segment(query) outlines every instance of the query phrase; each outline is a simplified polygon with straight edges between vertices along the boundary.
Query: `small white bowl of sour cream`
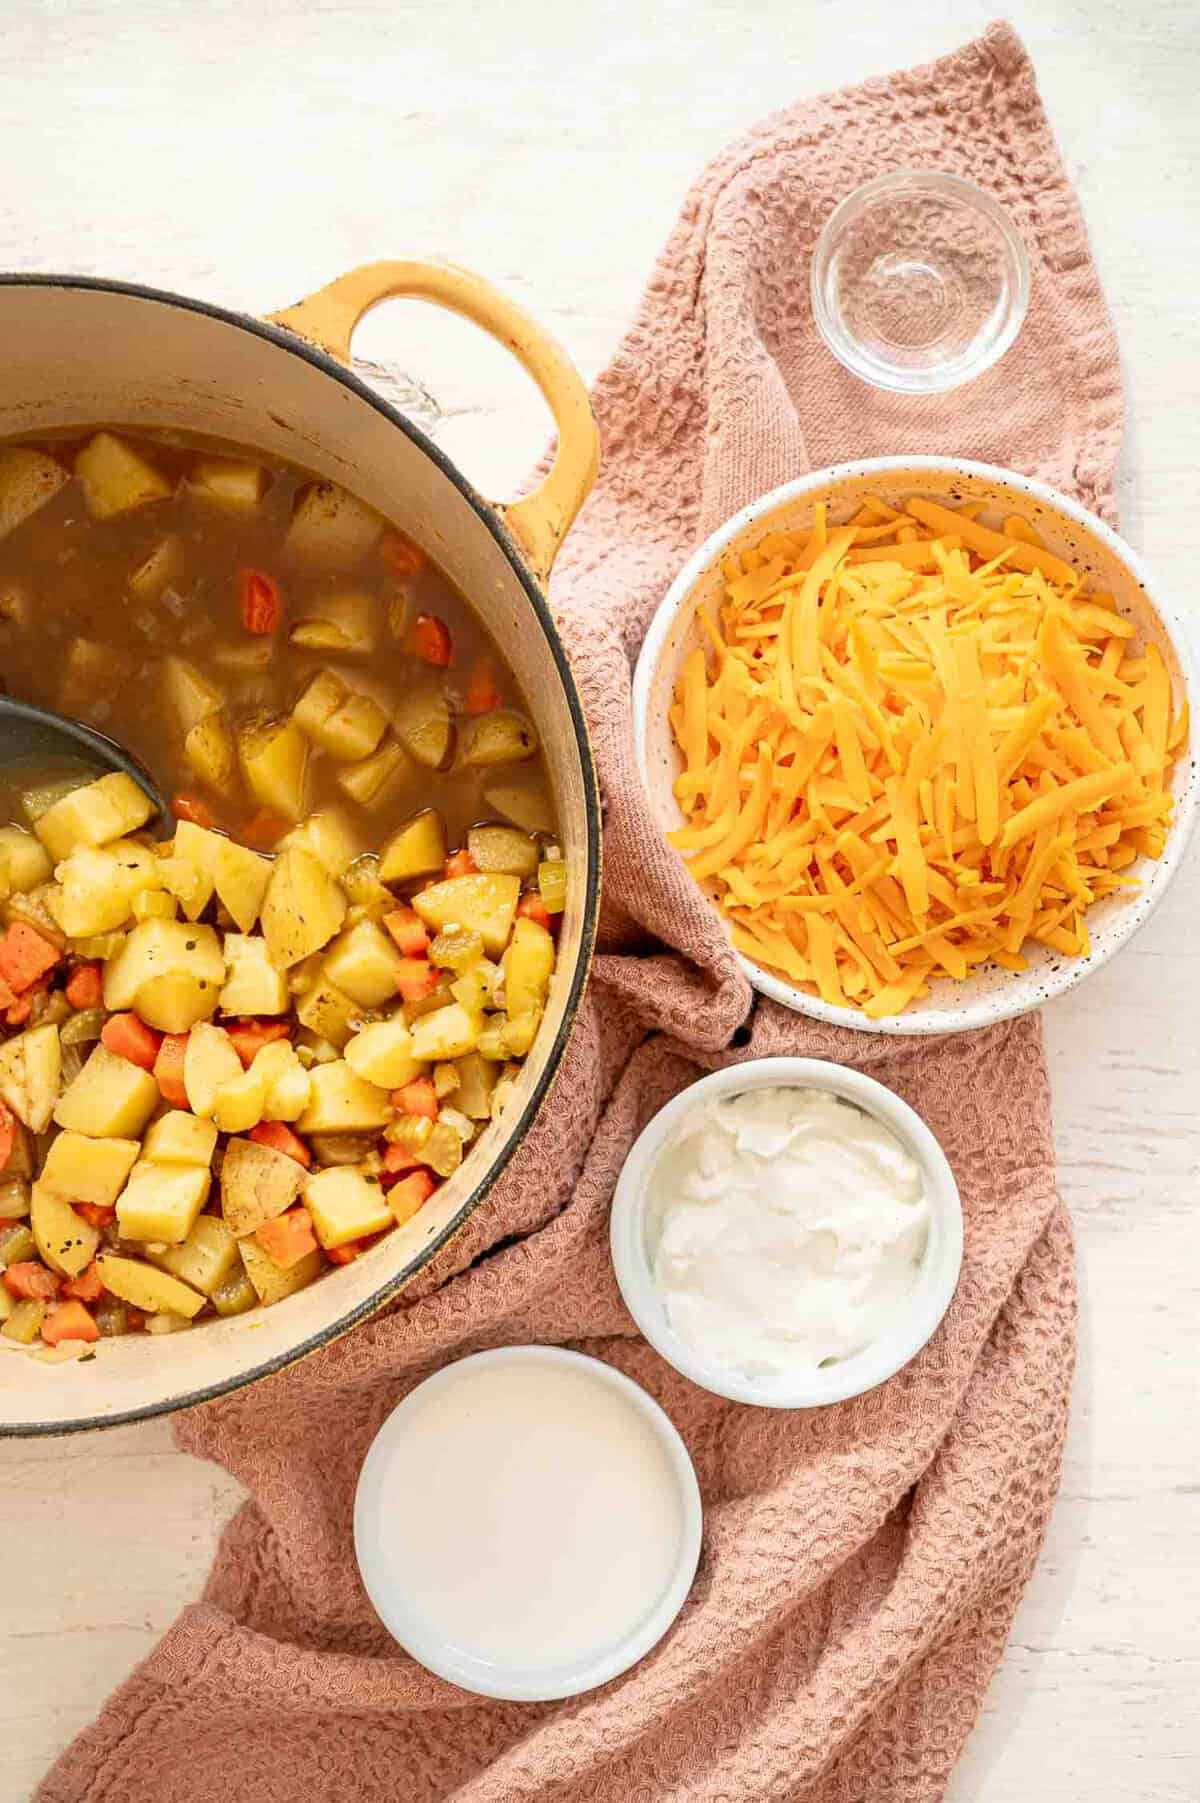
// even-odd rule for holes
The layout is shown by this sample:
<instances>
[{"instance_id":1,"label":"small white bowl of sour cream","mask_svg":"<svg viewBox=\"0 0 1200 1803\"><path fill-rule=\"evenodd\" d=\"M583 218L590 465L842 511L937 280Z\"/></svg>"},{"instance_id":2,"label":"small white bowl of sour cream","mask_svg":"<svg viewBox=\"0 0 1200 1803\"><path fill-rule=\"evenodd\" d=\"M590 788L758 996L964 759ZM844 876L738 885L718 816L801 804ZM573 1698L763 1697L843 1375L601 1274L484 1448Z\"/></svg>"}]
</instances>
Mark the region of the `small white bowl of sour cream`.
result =
<instances>
[{"instance_id":1,"label":"small white bowl of sour cream","mask_svg":"<svg viewBox=\"0 0 1200 1803\"><path fill-rule=\"evenodd\" d=\"M836 1403L871 1390L905 1366L934 1335L952 1299L962 1263L963 1227L959 1194L949 1163L925 1121L892 1090L852 1068L824 1061L787 1057L757 1060L721 1069L694 1083L659 1111L635 1142L617 1182L611 1217L611 1253L622 1296L642 1333L668 1362L699 1386L735 1401L764 1407L805 1408Z\"/></svg>"}]
</instances>

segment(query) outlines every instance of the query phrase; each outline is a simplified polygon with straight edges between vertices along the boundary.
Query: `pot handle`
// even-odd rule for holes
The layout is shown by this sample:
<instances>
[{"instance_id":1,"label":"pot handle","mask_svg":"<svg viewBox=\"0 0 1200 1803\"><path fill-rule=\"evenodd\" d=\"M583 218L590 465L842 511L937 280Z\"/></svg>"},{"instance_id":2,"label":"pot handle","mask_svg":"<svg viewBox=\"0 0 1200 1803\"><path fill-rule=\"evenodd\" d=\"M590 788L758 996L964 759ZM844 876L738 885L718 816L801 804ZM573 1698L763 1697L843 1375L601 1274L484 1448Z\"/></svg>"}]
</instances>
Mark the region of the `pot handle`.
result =
<instances>
[{"instance_id":1,"label":"pot handle","mask_svg":"<svg viewBox=\"0 0 1200 1803\"><path fill-rule=\"evenodd\" d=\"M409 259L368 263L349 272L289 308L268 316L270 322L288 329L347 365L351 362L351 340L358 323L374 306L391 297L422 298L471 320L511 351L536 381L556 421L558 440L550 470L534 491L524 498L495 507L539 581L546 580L560 545L591 488L599 466L599 437L585 384L559 344L514 303L481 277L451 264Z\"/></svg>"}]
</instances>

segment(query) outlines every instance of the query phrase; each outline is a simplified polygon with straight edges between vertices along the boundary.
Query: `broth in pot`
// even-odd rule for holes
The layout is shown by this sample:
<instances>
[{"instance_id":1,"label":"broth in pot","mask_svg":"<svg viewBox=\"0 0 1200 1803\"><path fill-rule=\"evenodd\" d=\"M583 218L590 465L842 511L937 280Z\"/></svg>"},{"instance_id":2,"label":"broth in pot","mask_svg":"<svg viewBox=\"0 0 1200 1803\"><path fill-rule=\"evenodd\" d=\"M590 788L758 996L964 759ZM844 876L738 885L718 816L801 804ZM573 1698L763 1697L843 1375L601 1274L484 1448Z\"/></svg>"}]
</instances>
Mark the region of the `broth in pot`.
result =
<instances>
[{"instance_id":1,"label":"broth in pot","mask_svg":"<svg viewBox=\"0 0 1200 1803\"><path fill-rule=\"evenodd\" d=\"M169 842L150 837L151 804L130 778L63 769L8 773L0 792L0 1332L13 1341L83 1350L102 1333L161 1332L282 1300L415 1215L506 1101L541 1021L567 883L539 741L514 679L477 616L421 549L342 488L239 448L105 430L0 448L0 669L9 694L92 724L127 746L171 797L178 828Z\"/></svg>"}]
</instances>

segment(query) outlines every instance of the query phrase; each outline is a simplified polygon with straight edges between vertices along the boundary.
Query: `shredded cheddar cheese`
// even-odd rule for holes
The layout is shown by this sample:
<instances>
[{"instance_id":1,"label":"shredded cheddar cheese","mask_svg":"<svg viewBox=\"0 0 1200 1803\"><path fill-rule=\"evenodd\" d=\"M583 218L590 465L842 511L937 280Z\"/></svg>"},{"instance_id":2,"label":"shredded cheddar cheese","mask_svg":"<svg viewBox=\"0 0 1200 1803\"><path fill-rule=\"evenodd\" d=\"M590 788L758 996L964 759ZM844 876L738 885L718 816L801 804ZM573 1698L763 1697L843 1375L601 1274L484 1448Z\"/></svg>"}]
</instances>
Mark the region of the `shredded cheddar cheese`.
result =
<instances>
[{"instance_id":1,"label":"shredded cheddar cheese","mask_svg":"<svg viewBox=\"0 0 1200 1803\"><path fill-rule=\"evenodd\" d=\"M1018 515L987 527L977 504L954 509L914 496L902 511L870 496L846 526L832 524L821 506L809 531L769 533L756 548L723 559L724 596L717 618L700 618L706 643L683 666L670 716L683 765L674 790L688 824L668 836L728 917L737 950L826 1000L876 1018L901 1012L940 976L961 980L983 962L1024 969L1027 940L1076 956L1088 955L1087 908L1135 880L1127 873L1138 857L1161 855L1171 817L1170 768L1187 739L1186 713L1174 705L1169 671L1156 644L1139 645L1111 595L1090 590Z\"/></svg>"}]
</instances>

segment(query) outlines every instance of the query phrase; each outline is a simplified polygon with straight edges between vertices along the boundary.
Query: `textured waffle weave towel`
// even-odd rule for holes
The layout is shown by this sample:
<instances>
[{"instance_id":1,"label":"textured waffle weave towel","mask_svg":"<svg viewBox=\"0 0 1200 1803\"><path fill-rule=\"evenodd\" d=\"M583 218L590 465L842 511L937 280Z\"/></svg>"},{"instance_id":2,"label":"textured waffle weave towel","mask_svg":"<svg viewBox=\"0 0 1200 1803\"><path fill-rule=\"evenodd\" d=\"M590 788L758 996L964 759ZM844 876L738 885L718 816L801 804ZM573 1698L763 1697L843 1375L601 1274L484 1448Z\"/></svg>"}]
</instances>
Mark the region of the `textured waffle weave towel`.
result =
<instances>
[{"instance_id":1,"label":"textured waffle weave towel","mask_svg":"<svg viewBox=\"0 0 1200 1803\"><path fill-rule=\"evenodd\" d=\"M421 1803L610 1803L799 1798L827 1803L915 1803L940 1796L996 1663L1046 1525L1058 1478L1074 1350L1071 1233L1055 1192L1047 1077L1035 1018L933 1043L835 1031L759 1002L747 1046L727 1050L752 998L705 905L648 820L631 761L630 666L655 603L701 536L752 496L811 467L868 453L949 451L1033 471L1110 516L1120 417L1117 354L1080 221L1020 42L1000 26L939 63L775 115L718 159L693 188L630 332L594 394L606 457L600 485L564 551L553 594L587 705L606 799L604 946L551 1103L490 1200L401 1303L315 1358L179 1422L180 1443L236 1472L252 1497L227 1530L208 1588L45 1780L41 1803L296 1803L299 1799ZM966 1261L943 1329L906 1372L865 1398L821 1411L786 1413L729 1406L678 1379L635 1334L610 1274L606 1225L614 1178L637 1131L672 1093L715 1063L773 1053L809 1053L857 1065L894 1087L924 1114L955 1166L966 1215ZM542 1706L481 1702L424 1672L387 1639L357 1582L349 1533L353 1488L366 1446L385 1414L433 1366L486 1345L566 1341L613 1361L661 1400L691 1446L707 1509L701 1571L680 1620L661 1645L625 1678L572 1703ZM834 204L862 180L902 164L957 170L990 188L1015 220L1035 264L1031 318L996 371L962 392L932 401L872 394L834 364L812 332L805 277L815 235Z\"/></svg>"}]
</instances>

